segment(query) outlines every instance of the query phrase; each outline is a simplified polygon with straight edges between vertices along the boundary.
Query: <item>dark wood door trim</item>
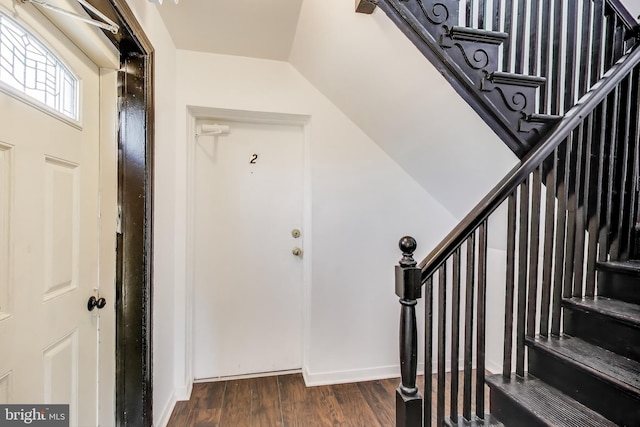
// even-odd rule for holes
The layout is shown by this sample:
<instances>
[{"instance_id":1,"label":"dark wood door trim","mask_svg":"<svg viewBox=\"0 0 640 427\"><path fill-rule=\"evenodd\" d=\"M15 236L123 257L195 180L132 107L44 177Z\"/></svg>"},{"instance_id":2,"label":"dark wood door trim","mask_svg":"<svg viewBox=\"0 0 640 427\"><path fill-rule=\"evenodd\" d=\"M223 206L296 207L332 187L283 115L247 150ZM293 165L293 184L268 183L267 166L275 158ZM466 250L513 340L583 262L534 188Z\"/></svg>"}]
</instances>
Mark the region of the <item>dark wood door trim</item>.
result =
<instances>
[{"instance_id":1,"label":"dark wood door trim","mask_svg":"<svg viewBox=\"0 0 640 427\"><path fill-rule=\"evenodd\" d=\"M116 294L116 409L115 418L117 427L151 427L153 423L152 404L152 330L153 230L152 223L153 201L154 91L154 49L125 0L90 0L88 1L120 26L118 34L105 33L120 51L121 69L118 75L119 98L118 139L118 201L120 209L121 231L117 237Z\"/></svg>"},{"instance_id":2,"label":"dark wood door trim","mask_svg":"<svg viewBox=\"0 0 640 427\"><path fill-rule=\"evenodd\" d=\"M148 60L145 56L129 55L123 58L123 71L118 75L123 97L120 103L118 189L122 228L117 240L116 309L116 414L119 426L139 426L146 427L152 425L152 213L153 150L150 141L149 110L146 102L147 96Z\"/></svg>"}]
</instances>

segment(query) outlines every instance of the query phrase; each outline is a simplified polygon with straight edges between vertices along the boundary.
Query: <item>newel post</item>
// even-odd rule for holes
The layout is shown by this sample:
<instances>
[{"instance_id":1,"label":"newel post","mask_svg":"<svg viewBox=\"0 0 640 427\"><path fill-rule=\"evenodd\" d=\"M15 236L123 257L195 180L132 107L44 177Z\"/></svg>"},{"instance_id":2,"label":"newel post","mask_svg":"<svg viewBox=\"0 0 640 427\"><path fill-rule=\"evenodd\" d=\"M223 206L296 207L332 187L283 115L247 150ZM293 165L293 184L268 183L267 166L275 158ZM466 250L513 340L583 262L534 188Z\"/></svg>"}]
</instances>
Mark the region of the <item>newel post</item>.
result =
<instances>
[{"instance_id":1,"label":"newel post","mask_svg":"<svg viewBox=\"0 0 640 427\"><path fill-rule=\"evenodd\" d=\"M417 246L416 240L409 236L404 236L398 244L404 256L395 268L395 279L396 293L400 299L401 308L400 327L400 339L399 343L401 370L401 383L396 391L396 427L422 427L422 397L416 385L417 365L417 327L415 307L417 303L417 299L421 298L421 270L413 258L413 254Z\"/></svg>"}]
</instances>

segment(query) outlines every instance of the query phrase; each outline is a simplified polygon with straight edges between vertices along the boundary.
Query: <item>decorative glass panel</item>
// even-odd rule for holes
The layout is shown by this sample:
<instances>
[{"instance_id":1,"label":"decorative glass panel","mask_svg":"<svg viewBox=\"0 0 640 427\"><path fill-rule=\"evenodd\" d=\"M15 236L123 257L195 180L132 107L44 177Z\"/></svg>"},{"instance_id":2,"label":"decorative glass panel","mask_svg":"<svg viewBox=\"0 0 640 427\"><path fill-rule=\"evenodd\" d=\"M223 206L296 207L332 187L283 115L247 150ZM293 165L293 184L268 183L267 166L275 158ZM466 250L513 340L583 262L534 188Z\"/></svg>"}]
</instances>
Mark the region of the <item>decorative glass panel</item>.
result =
<instances>
[{"instance_id":1,"label":"decorative glass panel","mask_svg":"<svg viewBox=\"0 0 640 427\"><path fill-rule=\"evenodd\" d=\"M78 80L62 62L46 47L24 28L4 14L0 12L0 81L36 100L73 119L78 121Z\"/></svg>"}]
</instances>

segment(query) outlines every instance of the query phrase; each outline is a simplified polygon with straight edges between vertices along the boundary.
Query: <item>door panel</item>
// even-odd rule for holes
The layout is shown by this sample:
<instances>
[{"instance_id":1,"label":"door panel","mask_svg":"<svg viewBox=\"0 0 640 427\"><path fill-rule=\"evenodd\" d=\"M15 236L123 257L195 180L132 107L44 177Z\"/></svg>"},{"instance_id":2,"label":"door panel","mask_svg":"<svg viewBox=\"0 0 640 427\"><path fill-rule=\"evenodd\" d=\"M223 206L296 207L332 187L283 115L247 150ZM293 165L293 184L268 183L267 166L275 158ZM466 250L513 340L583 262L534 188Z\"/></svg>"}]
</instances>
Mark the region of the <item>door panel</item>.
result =
<instances>
[{"instance_id":1,"label":"door panel","mask_svg":"<svg viewBox=\"0 0 640 427\"><path fill-rule=\"evenodd\" d=\"M78 231L79 174L78 165L50 158L45 158L45 215L44 224L45 252L45 291L44 300L46 301L77 289L77 278L79 238Z\"/></svg>"},{"instance_id":2,"label":"door panel","mask_svg":"<svg viewBox=\"0 0 640 427\"><path fill-rule=\"evenodd\" d=\"M302 229L303 149L303 130L301 126L243 122L217 122L231 127L230 135L201 136L197 139L195 152L194 273L195 282L194 353L194 375L197 379L296 369L301 368L302 328L302 259L292 254L294 247L301 247L305 232L297 239L292 234L293 229Z\"/></svg>"},{"instance_id":3,"label":"door panel","mask_svg":"<svg viewBox=\"0 0 640 427\"><path fill-rule=\"evenodd\" d=\"M69 379L78 378L78 335L75 330L47 348L43 352L44 396L44 401L49 403L58 404L70 404L70 420L77 420L78 396L78 392L77 381L69 381Z\"/></svg>"}]
</instances>

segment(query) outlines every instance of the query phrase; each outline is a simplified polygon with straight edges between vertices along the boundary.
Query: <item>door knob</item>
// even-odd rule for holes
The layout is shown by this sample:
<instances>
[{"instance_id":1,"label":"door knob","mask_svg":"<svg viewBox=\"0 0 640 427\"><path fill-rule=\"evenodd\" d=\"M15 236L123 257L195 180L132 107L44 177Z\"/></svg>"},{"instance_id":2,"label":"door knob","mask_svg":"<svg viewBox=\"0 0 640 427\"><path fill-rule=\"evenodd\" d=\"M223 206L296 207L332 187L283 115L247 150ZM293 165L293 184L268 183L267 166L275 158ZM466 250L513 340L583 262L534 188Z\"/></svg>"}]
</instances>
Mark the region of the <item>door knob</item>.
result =
<instances>
[{"instance_id":1,"label":"door knob","mask_svg":"<svg viewBox=\"0 0 640 427\"><path fill-rule=\"evenodd\" d=\"M298 247L294 247L292 251L292 253L294 256L298 256L298 257L302 258L302 250Z\"/></svg>"},{"instance_id":2,"label":"door knob","mask_svg":"<svg viewBox=\"0 0 640 427\"><path fill-rule=\"evenodd\" d=\"M91 296L88 301L87 304L87 308L89 311L93 311L96 306L99 310L100 309L104 308L106 306L106 302L105 298L99 297L101 298L96 298L95 296Z\"/></svg>"}]
</instances>

